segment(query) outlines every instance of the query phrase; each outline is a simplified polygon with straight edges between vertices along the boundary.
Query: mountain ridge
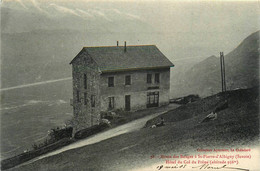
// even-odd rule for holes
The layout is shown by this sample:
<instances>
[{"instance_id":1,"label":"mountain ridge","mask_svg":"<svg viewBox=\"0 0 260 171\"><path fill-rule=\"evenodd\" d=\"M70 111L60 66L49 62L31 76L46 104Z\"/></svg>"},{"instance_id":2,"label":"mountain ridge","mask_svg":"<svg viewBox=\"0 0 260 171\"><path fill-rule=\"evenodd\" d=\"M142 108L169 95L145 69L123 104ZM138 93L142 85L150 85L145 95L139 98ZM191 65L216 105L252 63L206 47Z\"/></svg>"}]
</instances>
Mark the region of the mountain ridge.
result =
<instances>
[{"instance_id":1,"label":"mountain ridge","mask_svg":"<svg viewBox=\"0 0 260 171\"><path fill-rule=\"evenodd\" d=\"M23 9L17 9L4 6L1 6L2 23L1 30L2 33L11 33L28 32L39 29L52 30L59 29L63 29L63 28L82 31L103 32L119 31L126 32L134 32L135 29L142 30L146 30L147 33L153 31L153 28L139 17L133 14L121 11L117 9L83 9L76 8L76 10L61 6L56 5L52 3L46 6L45 13L31 7L27 10Z\"/></svg>"},{"instance_id":2,"label":"mountain ridge","mask_svg":"<svg viewBox=\"0 0 260 171\"><path fill-rule=\"evenodd\" d=\"M225 56L226 81L227 89L231 90L239 88L248 88L259 85L259 51L258 47L259 43L259 31L258 31L251 34L247 37L233 50L226 55ZM204 96L210 95L221 91L221 85L220 62L219 57L211 56L198 63L185 72L186 79L185 77L181 84L181 85L177 87L173 87L173 95L175 91L182 91L182 95L194 94L198 94Z\"/></svg>"}]
</instances>

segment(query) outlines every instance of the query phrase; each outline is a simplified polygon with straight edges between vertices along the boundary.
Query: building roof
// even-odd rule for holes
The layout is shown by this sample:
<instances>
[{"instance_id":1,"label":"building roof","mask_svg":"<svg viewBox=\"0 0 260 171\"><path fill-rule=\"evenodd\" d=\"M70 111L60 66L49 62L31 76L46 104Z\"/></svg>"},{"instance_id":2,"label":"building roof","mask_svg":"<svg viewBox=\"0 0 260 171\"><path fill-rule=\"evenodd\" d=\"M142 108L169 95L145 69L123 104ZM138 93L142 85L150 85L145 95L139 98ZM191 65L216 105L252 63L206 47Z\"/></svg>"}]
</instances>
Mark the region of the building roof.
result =
<instances>
[{"instance_id":1,"label":"building roof","mask_svg":"<svg viewBox=\"0 0 260 171\"><path fill-rule=\"evenodd\" d=\"M96 47L84 47L78 55L72 60L70 64L77 58L83 55L83 54L87 54L91 56L92 58L97 64L99 68L102 72L116 71L120 70L137 69L159 68L164 67L170 67L174 66L172 62L154 45L142 45L140 46L126 46L126 51L124 51L125 46L118 46ZM81 53L83 52L88 52L86 53Z\"/></svg>"}]
</instances>

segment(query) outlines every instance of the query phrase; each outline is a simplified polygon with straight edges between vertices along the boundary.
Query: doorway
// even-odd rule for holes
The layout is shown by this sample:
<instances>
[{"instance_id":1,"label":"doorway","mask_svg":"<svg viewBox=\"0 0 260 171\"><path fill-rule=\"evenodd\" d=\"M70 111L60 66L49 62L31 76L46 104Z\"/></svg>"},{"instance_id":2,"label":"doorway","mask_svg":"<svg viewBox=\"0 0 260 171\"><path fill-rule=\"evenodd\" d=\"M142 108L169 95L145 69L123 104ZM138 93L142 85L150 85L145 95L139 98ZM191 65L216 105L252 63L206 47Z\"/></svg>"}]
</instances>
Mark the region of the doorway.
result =
<instances>
[{"instance_id":1,"label":"doorway","mask_svg":"<svg viewBox=\"0 0 260 171\"><path fill-rule=\"evenodd\" d=\"M158 107L159 105L159 92L157 91L155 92L148 92L147 95L147 108L154 107Z\"/></svg>"},{"instance_id":2,"label":"doorway","mask_svg":"<svg viewBox=\"0 0 260 171\"><path fill-rule=\"evenodd\" d=\"M130 105L131 100L131 96L129 95L125 95L125 111L130 111L131 109L131 103Z\"/></svg>"}]
</instances>

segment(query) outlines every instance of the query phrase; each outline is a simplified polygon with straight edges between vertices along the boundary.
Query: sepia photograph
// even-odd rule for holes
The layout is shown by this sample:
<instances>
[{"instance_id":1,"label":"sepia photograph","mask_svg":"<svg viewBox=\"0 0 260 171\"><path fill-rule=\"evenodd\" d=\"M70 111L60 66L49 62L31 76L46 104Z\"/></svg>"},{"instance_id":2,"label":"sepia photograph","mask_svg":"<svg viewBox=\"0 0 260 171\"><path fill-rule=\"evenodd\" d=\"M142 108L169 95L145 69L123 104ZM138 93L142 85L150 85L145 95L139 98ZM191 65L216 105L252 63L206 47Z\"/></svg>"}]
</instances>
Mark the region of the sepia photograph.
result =
<instances>
[{"instance_id":1,"label":"sepia photograph","mask_svg":"<svg viewBox=\"0 0 260 171\"><path fill-rule=\"evenodd\" d=\"M260 171L259 84L259 65L260 1L256 0L85 0L0 0L1 25L0 92L0 140L1 170L12 171L189 171L209 170L236 171Z\"/></svg>"}]
</instances>

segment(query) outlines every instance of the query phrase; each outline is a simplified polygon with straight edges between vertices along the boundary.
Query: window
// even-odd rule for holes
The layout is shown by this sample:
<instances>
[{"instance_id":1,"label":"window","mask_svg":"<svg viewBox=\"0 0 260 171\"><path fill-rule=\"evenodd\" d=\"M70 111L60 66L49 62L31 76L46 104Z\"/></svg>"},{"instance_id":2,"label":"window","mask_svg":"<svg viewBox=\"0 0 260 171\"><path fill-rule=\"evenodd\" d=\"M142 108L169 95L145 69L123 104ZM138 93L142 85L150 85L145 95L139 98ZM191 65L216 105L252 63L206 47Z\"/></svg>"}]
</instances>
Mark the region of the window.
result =
<instances>
[{"instance_id":1,"label":"window","mask_svg":"<svg viewBox=\"0 0 260 171\"><path fill-rule=\"evenodd\" d=\"M147 74L147 83L152 83L152 74Z\"/></svg>"},{"instance_id":2,"label":"window","mask_svg":"<svg viewBox=\"0 0 260 171\"><path fill-rule=\"evenodd\" d=\"M87 105L87 93L84 93L84 105Z\"/></svg>"},{"instance_id":3,"label":"window","mask_svg":"<svg viewBox=\"0 0 260 171\"><path fill-rule=\"evenodd\" d=\"M80 93L77 89L77 102L80 102Z\"/></svg>"},{"instance_id":4,"label":"window","mask_svg":"<svg viewBox=\"0 0 260 171\"><path fill-rule=\"evenodd\" d=\"M155 73L155 83L160 83L160 74L159 73Z\"/></svg>"},{"instance_id":5,"label":"window","mask_svg":"<svg viewBox=\"0 0 260 171\"><path fill-rule=\"evenodd\" d=\"M110 97L108 98L109 100L109 104L108 108L110 109L114 109L114 97Z\"/></svg>"},{"instance_id":6,"label":"window","mask_svg":"<svg viewBox=\"0 0 260 171\"><path fill-rule=\"evenodd\" d=\"M131 77L132 76L129 75L125 76L125 85L131 85Z\"/></svg>"},{"instance_id":7,"label":"window","mask_svg":"<svg viewBox=\"0 0 260 171\"><path fill-rule=\"evenodd\" d=\"M148 109L150 107L158 107L159 105L159 92L158 91L156 92L148 92L147 95L147 105Z\"/></svg>"},{"instance_id":8,"label":"window","mask_svg":"<svg viewBox=\"0 0 260 171\"><path fill-rule=\"evenodd\" d=\"M95 95L91 95L91 107L95 107Z\"/></svg>"},{"instance_id":9,"label":"window","mask_svg":"<svg viewBox=\"0 0 260 171\"><path fill-rule=\"evenodd\" d=\"M108 87L114 87L114 77L108 77Z\"/></svg>"},{"instance_id":10,"label":"window","mask_svg":"<svg viewBox=\"0 0 260 171\"><path fill-rule=\"evenodd\" d=\"M84 74L84 89L87 89L87 76L88 75Z\"/></svg>"}]
</instances>

